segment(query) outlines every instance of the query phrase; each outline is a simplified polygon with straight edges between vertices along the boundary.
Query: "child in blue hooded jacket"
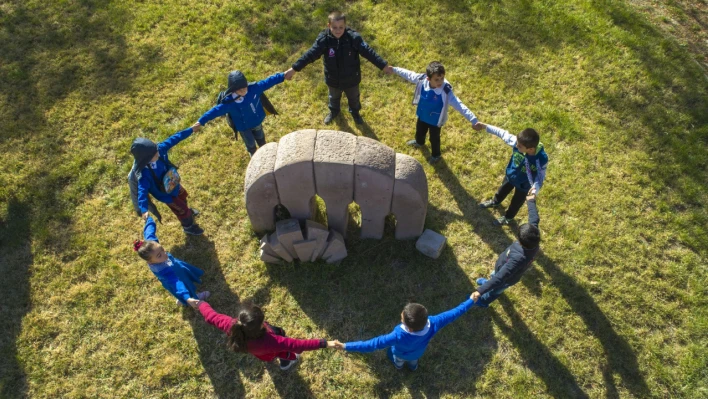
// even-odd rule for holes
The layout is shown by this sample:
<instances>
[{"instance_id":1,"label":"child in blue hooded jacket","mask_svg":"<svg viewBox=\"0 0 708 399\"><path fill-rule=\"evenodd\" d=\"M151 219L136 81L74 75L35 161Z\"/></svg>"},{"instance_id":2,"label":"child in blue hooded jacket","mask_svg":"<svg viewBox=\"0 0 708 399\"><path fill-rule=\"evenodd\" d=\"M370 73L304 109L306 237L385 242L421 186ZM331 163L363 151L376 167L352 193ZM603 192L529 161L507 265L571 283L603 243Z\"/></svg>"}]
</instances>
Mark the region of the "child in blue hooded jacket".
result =
<instances>
[{"instance_id":1,"label":"child in blue hooded jacket","mask_svg":"<svg viewBox=\"0 0 708 399\"><path fill-rule=\"evenodd\" d=\"M188 192L181 186L181 179L176 167L169 160L168 151L173 147L200 129L200 125L196 125L176 133L165 140L157 144L146 138L136 138L131 147L131 152L135 159L134 168L138 182L137 202L142 218L147 221L149 213L149 195L166 204L179 219L185 233L192 235L203 235L203 230L194 221L194 217L200 213L189 207L187 200Z\"/></svg>"},{"instance_id":2,"label":"child in blue hooded jacket","mask_svg":"<svg viewBox=\"0 0 708 399\"><path fill-rule=\"evenodd\" d=\"M135 240L134 245L134 249L142 259L147 261L150 269L166 290L172 294L177 300L178 304L185 306L188 304L187 299L192 298L202 300L207 299L211 294L207 291L197 293L195 283L201 284L201 277L204 273L202 270L174 257L163 248L156 235L156 225L152 217L148 216L145 223L143 233L144 237L144 241Z\"/></svg>"},{"instance_id":3,"label":"child in blue hooded jacket","mask_svg":"<svg viewBox=\"0 0 708 399\"><path fill-rule=\"evenodd\" d=\"M236 70L229 73L228 78L228 88L221 102L202 115L196 124L204 125L213 119L228 113L233 121L234 127L240 134L251 157L256 151L256 145L260 147L266 144L262 123L266 116L262 103L261 96L265 91L278 84L282 83L285 79L285 73L277 73L254 83L249 83L241 71Z\"/></svg>"},{"instance_id":4,"label":"child in blue hooded jacket","mask_svg":"<svg viewBox=\"0 0 708 399\"><path fill-rule=\"evenodd\" d=\"M434 316L428 317L427 309L422 305L417 303L410 303L405 306L401 314L401 322L391 333L379 336L366 341L349 342L342 344L337 341L336 348L352 352L372 352L379 349L388 348L387 356L398 370L402 369L405 362L412 372L418 368L418 360L424 353L430 340L444 327L458 318L473 306L474 302L471 297L455 308Z\"/></svg>"}]
</instances>

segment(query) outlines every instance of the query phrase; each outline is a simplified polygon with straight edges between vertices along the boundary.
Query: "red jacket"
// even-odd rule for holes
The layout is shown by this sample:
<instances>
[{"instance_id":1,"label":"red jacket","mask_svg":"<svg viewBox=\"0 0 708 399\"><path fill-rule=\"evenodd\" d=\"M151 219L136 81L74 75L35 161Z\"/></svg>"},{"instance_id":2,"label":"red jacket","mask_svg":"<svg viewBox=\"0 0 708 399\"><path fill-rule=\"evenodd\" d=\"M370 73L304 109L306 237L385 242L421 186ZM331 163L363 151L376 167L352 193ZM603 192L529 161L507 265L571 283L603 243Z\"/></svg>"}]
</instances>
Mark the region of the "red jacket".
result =
<instances>
[{"instance_id":1,"label":"red jacket","mask_svg":"<svg viewBox=\"0 0 708 399\"><path fill-rule=\"evenodd\" d=\"M327 347L327 343L325 339L296 339L274 334L273 329L265 322L266 332L261 338L247 341L247 351L263 361L271 361L277 357L287 358L288 352L301 353L304 351L313 350ZM198 307L206 322L229 334L232 326L237 320L229 316L215 312L208 303L202 301Z\"/></svg>"}]
</instances>

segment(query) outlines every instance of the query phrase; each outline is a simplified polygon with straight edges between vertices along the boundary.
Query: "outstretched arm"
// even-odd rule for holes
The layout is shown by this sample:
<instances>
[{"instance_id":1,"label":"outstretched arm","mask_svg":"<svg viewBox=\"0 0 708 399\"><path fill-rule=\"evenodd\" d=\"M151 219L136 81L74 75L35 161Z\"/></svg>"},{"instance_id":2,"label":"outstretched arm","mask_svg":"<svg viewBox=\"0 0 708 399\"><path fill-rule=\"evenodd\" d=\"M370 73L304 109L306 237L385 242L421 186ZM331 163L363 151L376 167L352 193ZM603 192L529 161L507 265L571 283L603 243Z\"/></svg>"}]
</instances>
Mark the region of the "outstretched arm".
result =
<instances>
[{"instance_id":1,"label":"outstretched arm","mask_svg":"<svg viewBox=\"0 0 708 399\"><path fill-rule=\"evenodd\" d=\"M361 36L356 36L353 45L356 50L366 59L377 67L382 70L386 67L388 63L380 56L365 42Z\"/></svg>"},{"instance_id":2,"label":"outstretched arm","mask_svg":"<svg viewBox=\"0 0 708 399\"><path fill-rule=\"evenodd\" d=\"M328 347L328 342L324 339L299 339L276 335L275 338L277 344L275 349L279 351L286 351L298 353L302 353L304 351L310 351Z\"/></svg>"},{"instance_id":3,"label":"outstretched arm","mask_svg":"<svg viewBox=\"0 0 708 399\"><path fill-rule=\"evenodd\" d=\"M274 86L283 82L285 78L285 73L280 72L267 77L267 78L257 82L255 84L261 91L265 91L269 89Z\"/></svg>"},{"instance_id":4,"label":"outstretched arm","mask_svg":"<svg viewBox=\"0 0 708 399\"><path fill-rule=\"evenodd\" d=\"M500 138L508 145L513 147L516 146L517 140L516 136L511 134L507 131L498 127L491 125L486 125L486 131L491 134L495 135Z\"/></svg>"},{"instance_id":5,"label":"outstretched arm","mask_svg":"<svg viewBox=\"0 0 708 399\"><path fill-rule=\"evenodd\" d=\"M315 41L311 47L292 65L292 69L297 72L301 71L304 67L320 58L325 51L324 36L321 34Z\"/></svg>"},{"instance_id":6,"label":"outstretched arm","mask_svg":"<svg viewBox=\"0 0 708 399\"><path fill-rule=\"evenodd\" d=\"M345 350L355 352L363 352L361 353L371 352L392 346L396 341L396 335L395 331L388 334L376 337L366 341L362 341L350 342L343 344Z\"/></svg>"},{"instance_id":7,"label":"outstretched arm","mask_svg":"<svg viewBox=\"0 0 708 399\"><path fill-rule=\"evenodd\" d=\"M206 322L214 326L227 333L229 332L235 320L229 316L222 314L220 314L213 310L211 306L206 302L202 300L198 300L195 304L194 300L188 300L188 303L193 306L198 304L198 309L203 316Z\"/></svg>"},{"instance_id":8,"label":"outstretched arm","mask_svg":"<svg viewBox=\"0 0 708 399\"><path fill-rule=\"evenodd\" d=\"M162 151L168 151L177 144L182 141L189 137L194 131L193 127L188 127L190 128L185 129L174 134L167 139L158 144L158 149Z\"/></svg>"},{"instance_id":9,"label":"outstretched arm","mask_svg":"<svg viewBox=\"0 0 708 399\"><path fill-rule=\"evenodd\" d=\"M535 195L530 197L532 198L527 197L528 217L528 223L538 228L540 221L540 216L539 216L536 204Z\"/></svg>"},{"instance_id":10,"label":"outstretched arm","mask_svg":"<svg viewBox=\"0 0 708 399\"><path fill-rule=\"evenodd\" d=\"M431 324L437 324L438 330L441 329L458 318L470 309L474 304L472 299L469 298L456 307L452 309L429 318Z\"/></svg>"},{"instance_id":11,"label":"outstretched arm","mask_svg":"<svg viewBox=\"0 0 708 399\"><path fill-rule=\"evenodd\" d=\"M152 241L159 242L158 238L156 235L156 226L155 222L151 216L148 216L146 221L145 222L143 236L144 236L144 240L148 240Z\"/></svg>"},{"instance_id":12,"label":"outstretched arm","mask_svg":"<svg viewBox=\"0 0 708 399\"><path fill-rule=\"evenodd\" d=\"M397 67L393 67L393 70L397 75L411 83L416 84L422 79L426 77L424 73L417 73L403 68Z\"/></svg>"},{"instance_id":13,"label":"outstretched arm","mask_svg":"<svg viewBox=\"0 0 708 399\"><path fill-rule=\"evenodd\" d=\"M450 91L449 96L450 96L449 103L452 107L460 113L470 122L474 125L477 124L478 120L474 113L467 108L456 96L453 91Z\"/></svg>"},{"instance_id":14,"label":"outstretched arm","mask_svg":"<svg viewBox=\"0 0 708 399\"><path fill-rule=\"evenodd\" d=\"M518 259L510 258L504 266L497 272L484 284L477 289L481 296L488 292L496 289L501 287L509 276L510 276L523 266L522 262Z\"/></svg>"}]
</instances>

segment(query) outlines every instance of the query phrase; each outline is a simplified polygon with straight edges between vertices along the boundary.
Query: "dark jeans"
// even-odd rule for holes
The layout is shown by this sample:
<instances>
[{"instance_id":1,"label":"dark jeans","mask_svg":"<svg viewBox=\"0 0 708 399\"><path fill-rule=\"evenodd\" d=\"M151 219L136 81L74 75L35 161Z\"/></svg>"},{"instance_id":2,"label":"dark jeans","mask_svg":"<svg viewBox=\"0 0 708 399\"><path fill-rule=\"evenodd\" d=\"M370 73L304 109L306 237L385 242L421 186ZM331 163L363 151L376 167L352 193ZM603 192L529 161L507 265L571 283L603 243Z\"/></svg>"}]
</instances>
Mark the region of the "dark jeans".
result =
<instances>
[{"instance_id":1,"label":"dark jeans","mask_svg":"<svg viewBox=\"0 0 708 399\"><path fill-rule=\"evenodd\" d=\"M180 185L179 193L177 197L174 197L172 203L167 204L172 211L178 218L180 222L183 227L188 227L192 225L194 221L191 209L189 208L187 200L188 194L186 190Z\"/></svg>"},{"instance_id":2,"label":"dark jeans","mask_svg":"<svg viewBox=\"0 0 708 399\"><path fill-rule=\"evenodd\" d=\"M242 138L248 152L252 155L256 152L256 144L257 142L259 147L265 145L265 139L263 129L261 124L253 128L238 132Z\"/></svg>"},{"instance_id":3,"label":"dark jeans","mask_svg":"<svg viewBox=\"0 0 708 399\"><path fill-rule=\"evenodd\" d=\"M418 118L416 125L416 134L415 138L418 145L424 145L427 132L430 131L430 136L429 138L431 146L432 156L437 157L441 155L440 145L440 141L441 127L431 125L425 122Z\"/></svg>"},{"instance_id":4,"label":"dark jeans","mask_svg":"<svg viewBox=\"0 0 708 399\"><path fill-rule=\"evenodd\" d=\"M475 304L475 306L482 307L488 307L490 303L497 299L509 286L505 285L494 290L488 292L483 295L479 298ZM495 274L494 272L490 276L490 280Z\"/></svg>"},{"instance_id":5,"label":"dark jeans","mask_svg":"<svg viewBox=\"0 0 708 399\"><path fill-rule=\"evenodd\" d=\"M361 107L359 85L356 85L346 89L340 89L329 86L329 108L332 114L337 115L340 111L340 106L342 93L346 94L350 112L357 115Z\"/></svg>"},{"instance_id":6,"label":"dark jeans","mask_svg":"<svg viewBox=\"0 0 708 399\"><path fill-rule=\"evenodd\" d=\"M505 199L512 190L515 190L509 206L506 211L505 216L508 219L513 219L517 214L521 207L525 202L527 191L521 190L517 188L505 177L503 182L494 197L494 202L501 203Z\"/></svg>"}]
</instances>

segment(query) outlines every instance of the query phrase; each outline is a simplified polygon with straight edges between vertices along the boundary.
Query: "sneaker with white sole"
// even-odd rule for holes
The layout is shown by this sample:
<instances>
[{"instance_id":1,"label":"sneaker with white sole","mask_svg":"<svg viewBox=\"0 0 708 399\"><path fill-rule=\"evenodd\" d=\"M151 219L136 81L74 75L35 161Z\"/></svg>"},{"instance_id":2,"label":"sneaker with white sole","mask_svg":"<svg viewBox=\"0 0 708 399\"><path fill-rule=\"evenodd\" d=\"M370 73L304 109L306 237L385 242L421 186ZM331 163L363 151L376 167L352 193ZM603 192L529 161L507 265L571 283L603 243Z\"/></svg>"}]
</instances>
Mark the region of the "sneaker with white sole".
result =
<instances>
[{"instance_id":1,"label":"sneaker with white sole","mask_svg":"<svg viewBox=\"0 0 708 399\"><path fill-rule=\"evenodd\" d=\"M492 199L481 202L479 205L480 208L486 208L497 207L501 204L493 199Z\"/></svg>"},{"instance_id":2,"label":"sneaker with white sole","mask_svg":"<svg viewBox=\"0 0 708 399\"><path fill-rule=\"evenodd\" d=\"M422 145L417 143L418 142L414 139L413 139L406 142L407 145L415 148L419 148L423 146Z\"/></svg>"},{"instance_id":3,"label":"sneaker with white sole","mask_svg":"<svg viewBox=\"0 0 708 399\"><path fill-rule=\"evenodd\" d=\"M507 218L504 216L502 216L500 217L494 221L494 224L499 226L508 225L514 220L511 218Z\"/></svg>"},{"instance_id":4,"label":"sneaker with white sole","mask_svg":"<svg viewBox=\"0 0 708 399\"><path fill-rule=\"evenodd\" d=\"M300 358L300 354L296 354L296 359L292 360L286 360L280 359L280 368L283 372L291 368L298 362ZM286 362L285 364L283 363Z\"/></svg>"}]
</instances>

